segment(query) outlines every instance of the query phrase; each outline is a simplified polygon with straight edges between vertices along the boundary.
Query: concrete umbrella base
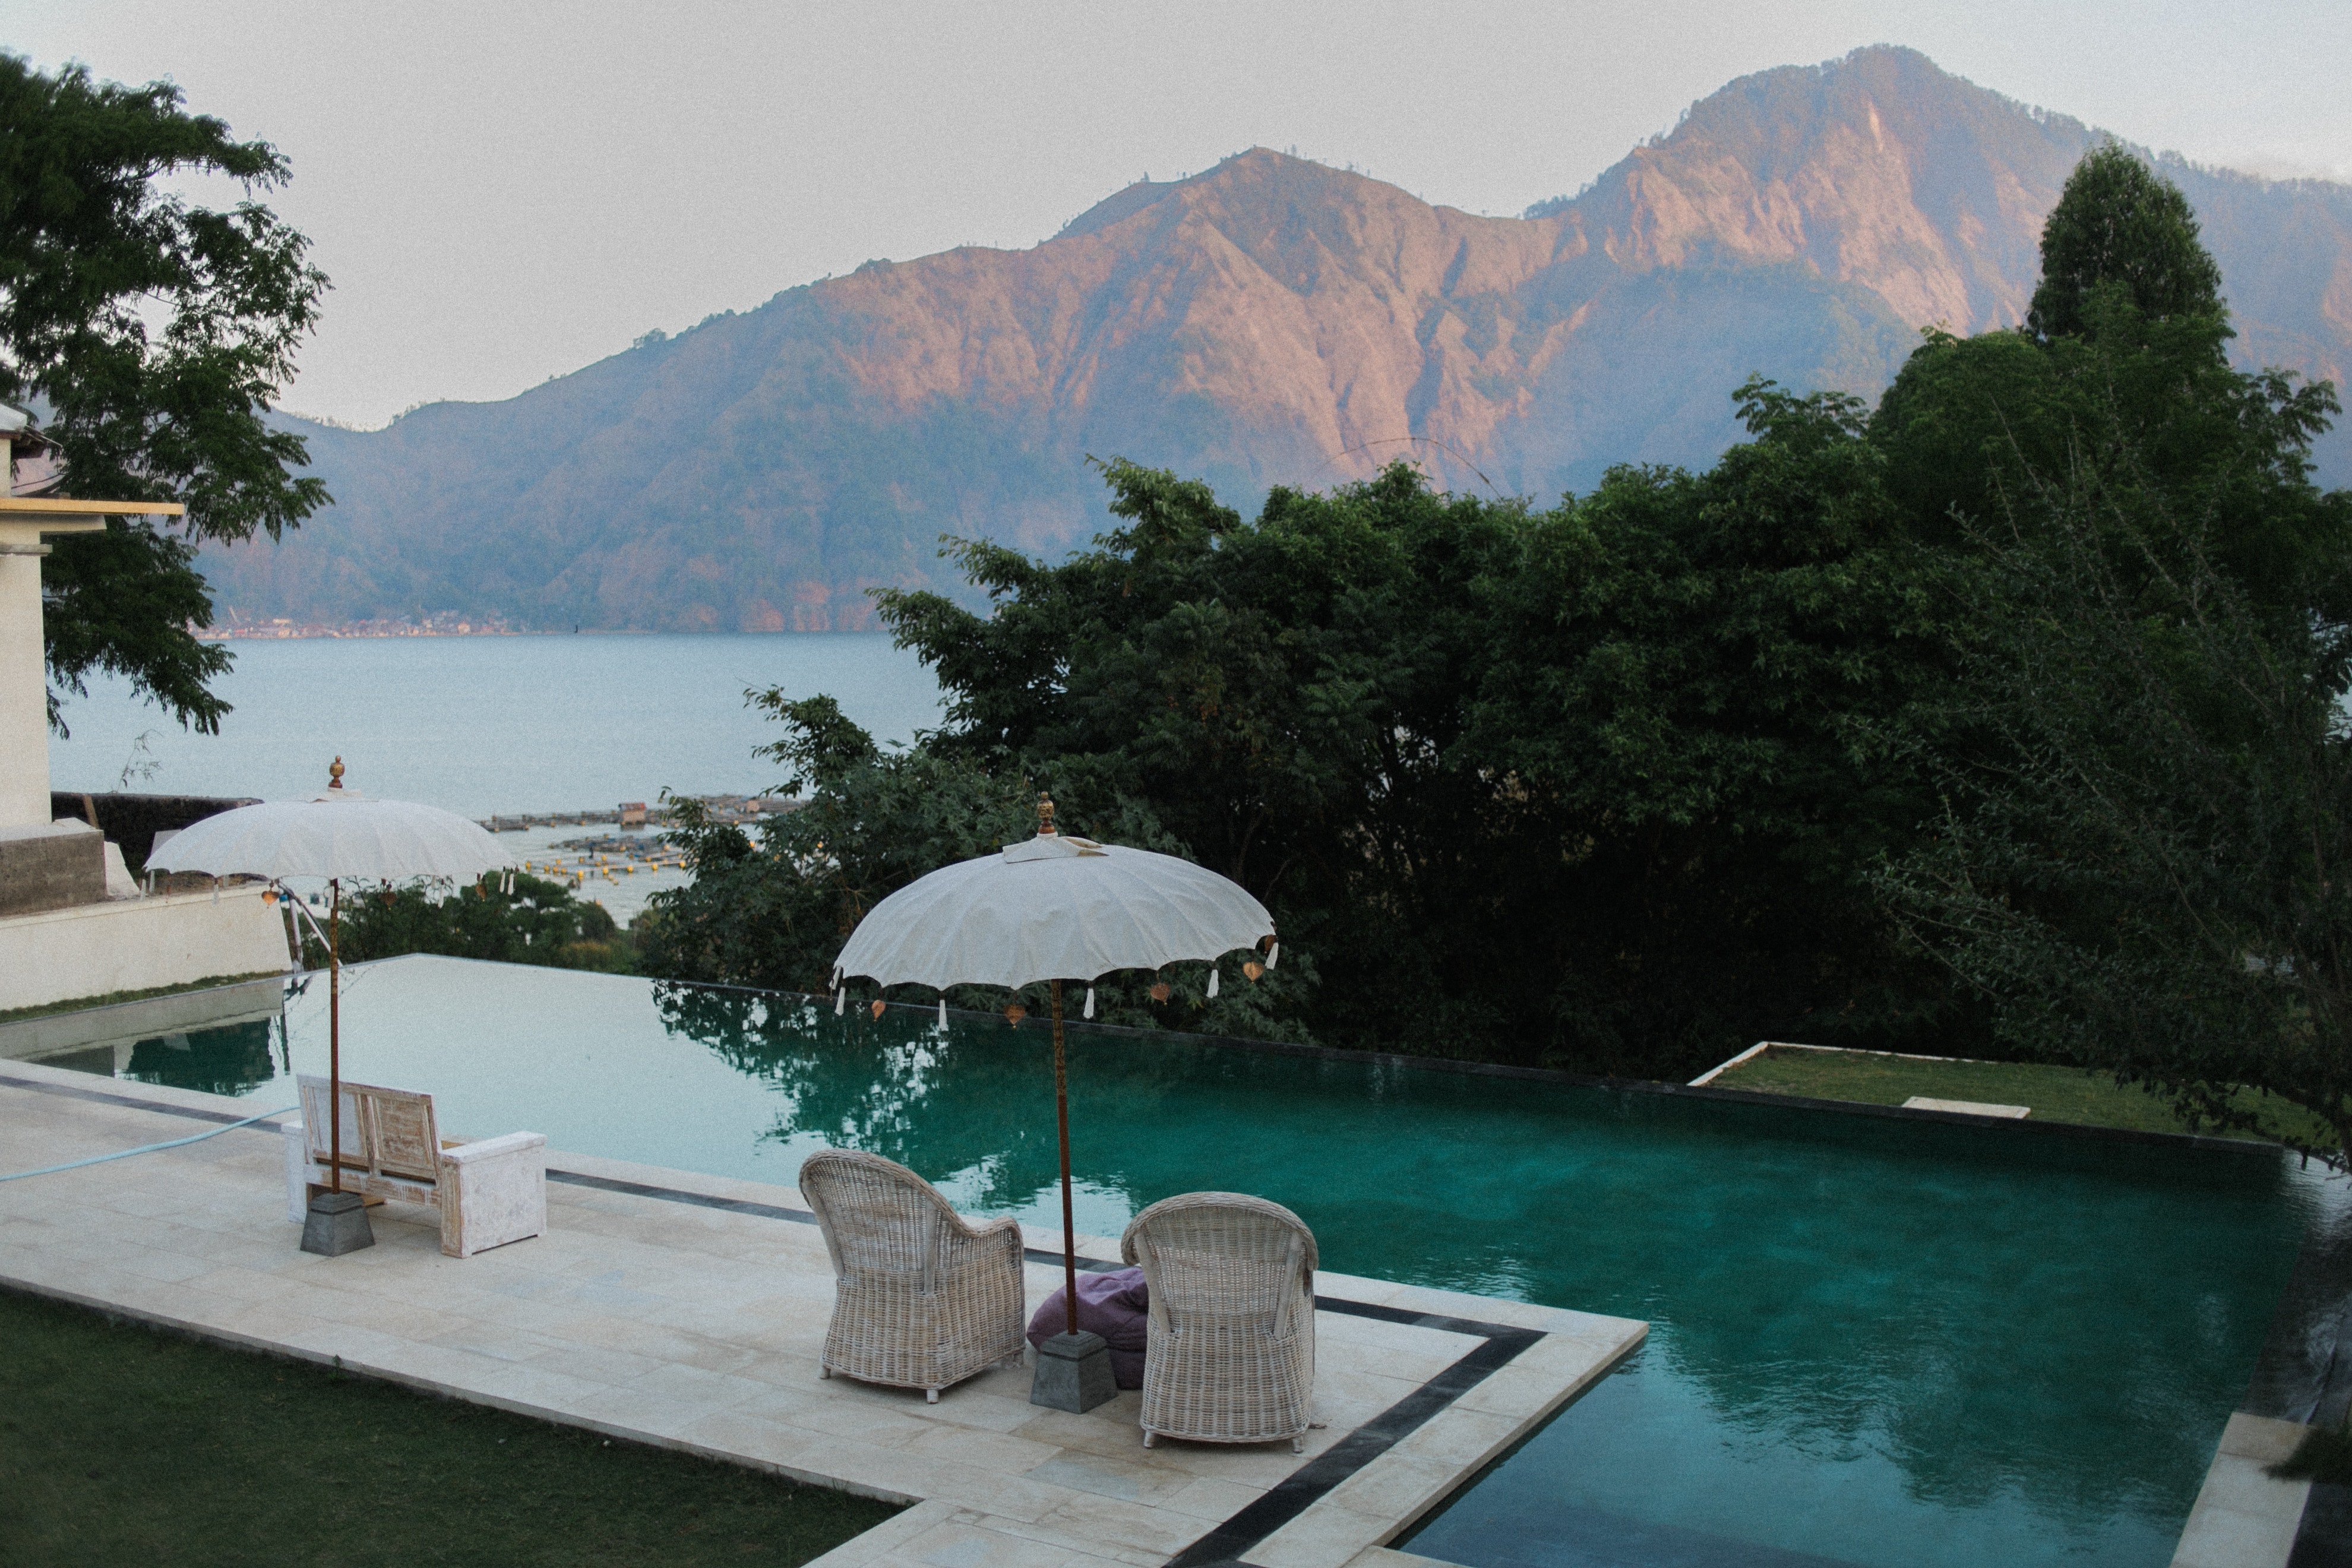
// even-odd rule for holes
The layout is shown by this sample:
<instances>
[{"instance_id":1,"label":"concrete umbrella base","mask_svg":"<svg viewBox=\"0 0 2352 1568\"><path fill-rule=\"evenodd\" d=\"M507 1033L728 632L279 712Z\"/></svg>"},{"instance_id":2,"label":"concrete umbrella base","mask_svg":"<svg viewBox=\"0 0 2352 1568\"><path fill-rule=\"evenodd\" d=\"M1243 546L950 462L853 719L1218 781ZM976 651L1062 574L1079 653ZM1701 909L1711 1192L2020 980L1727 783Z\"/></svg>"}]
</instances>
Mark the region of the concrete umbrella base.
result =
<instances>
[{"instance_id":1,"label":"concrete umbrella base","mask_svg":"<svg viewBox=\"0 0 2352 1568\"><path fill-rule=\"evenodd\" d=\"M359 1193L331 1191L314 1194L309 1202L299 1249L310 1253L332 1258L375 1245L362 1196Z\"/></svg>"},{"instance_id":2,"label":"concrete umbrella base","mask_svg":"<svg viewBox=\"0 0 2352 1568\"><path fill-rule=\"evenodd\" d=\"M1118 1390L1106 1340L1090 1331L1052 1335L1037 1346L1031 1404L1072 1413L1083 1413L1116 1398Z\"/></svg>"}]
</instances>

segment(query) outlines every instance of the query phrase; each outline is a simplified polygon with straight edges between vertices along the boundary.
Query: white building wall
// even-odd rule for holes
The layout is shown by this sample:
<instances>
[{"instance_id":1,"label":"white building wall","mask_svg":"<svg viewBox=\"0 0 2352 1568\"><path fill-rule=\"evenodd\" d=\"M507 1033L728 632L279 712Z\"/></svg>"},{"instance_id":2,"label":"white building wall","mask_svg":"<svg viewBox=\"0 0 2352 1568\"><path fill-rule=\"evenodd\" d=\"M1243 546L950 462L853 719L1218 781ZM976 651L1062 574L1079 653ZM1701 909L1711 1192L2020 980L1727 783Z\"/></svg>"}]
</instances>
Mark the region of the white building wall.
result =
<instances>
[{"instance_id":1,"label":"white building wall","mask_svg":"<svg viewBox=\"0 0 2352 1568\"><path fill-rule=\"evenodd\" d=\"M202 979L284 972L292 968L283 916L257 885L241 885L214 893L207 891L113 900L0 919L0 1012L117 993L190 984Z\"/></svg>"},{"instance_id":2,"label":"white building wall","mask_svg":"<svg viewBox=\"0 0 2352 1568\"><path fill-rule=\"evenodd\" d=\"M0 552L0 826L46 825L50 821L49 782L39 569L40 558L34 554ZM0 526L0 550L26 547L38 537L31 529Z\"/></svg>"}]
</instances>

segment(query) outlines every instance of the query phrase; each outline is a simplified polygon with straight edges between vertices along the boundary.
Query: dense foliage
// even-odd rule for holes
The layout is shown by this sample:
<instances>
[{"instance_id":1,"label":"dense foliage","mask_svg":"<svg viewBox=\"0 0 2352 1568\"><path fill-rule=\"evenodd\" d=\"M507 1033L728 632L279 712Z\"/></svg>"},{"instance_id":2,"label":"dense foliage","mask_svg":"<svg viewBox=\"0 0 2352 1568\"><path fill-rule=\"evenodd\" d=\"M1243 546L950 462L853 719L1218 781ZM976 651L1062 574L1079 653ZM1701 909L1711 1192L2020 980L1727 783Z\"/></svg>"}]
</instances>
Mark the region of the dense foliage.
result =
<instances>
[{"instance_id":1,"label":"dense foliage","mask_svg":"<svg viewBox=\"0 0 2352 1568\"><path fill-rule=\"evenodd\" d=\"M226 707L205 685L229 667L226 653L189 635L211 622L210 604L194 563L196 543L280 535L329 500L321 480L292 473L307 460L302 440L264 422L270 400L292 373L294 350L314 323L327 279L305 259L309 243L250 195L285 182L289 166L268 143L235 141L222 121L184 112L180 89L163 81L138 89L95 81L79 66L46 77L19 58L0 53L0 397L37 407L65 461L69 493L93 498L184 502L184 527L163 531L143 519L110 519L104 533L62 536L44 566L46 650L52 681L77 693L94 668L122 675L187 724L214 732ZM217 211L173 194L162 182L207 176L237 181L247 198Z\"/></svg>"},{"instance_id":2,"label":"dense foliage","mask_svg":"<svg viewBox=\"0 0 2352 1568\"><path fill-rule=\"evenodd\" d=\"M355 963L419 952L499 962L627 973L634 968L633 948L602 904L580 900L562 883L519 872L512 874L510 892L500 879L490 878L452 889L414 883L394 887L357 886L346 889L337 930L337 951L342 963ZM304 921L305 965L320 969L328 962L325 945ZM325 909L315 910L321 927L327 924Z\"/></svg>"},{"instance_id":3,"label":"dense foliage","mask_svg":"<svg viewBox=\"0 0 2352 1568\"><path fill-rule=\"evenodd\" d=\"M2268 1089L2329 1126L2328 1150L2352 1148L2352 1040L2346 1036L2352 926L2344 868L2352 855L2352 746L2344 710L2352 679L2352 497L2310 484L2309 444L2338 410L2333 388L2229 370L2227 311L2178 195L2105 153L2086 160L2044 239L2045 279L2066 278L2071 335L2024 348L1933 342L1888 396L1881 416L1951 463L1974 441L1973 479L1949 506L1950 545L1975 567L1954 586L1972 638L1956 682L1924 709L1963 743L1918 746L1944 804L1880 883L1909 938L1991 1005L1994 1035L2010 1052L2095 1065L2162 1091L2193 1119L2231 1129L2256 1125L2239 1085Z\"/></svg>"},{"instance_id":4,"label":"dense foliage","mask_svg":"<svg viewBox=\"0 0 2352 1568\"><path fill-rule=\"evenodd\" d=\"M1677 1078L1761 1037L2068 1060L2116 1068L2209 1119L2227 1119L2237 1085L2267 1089L2342 1122L2336 994L2342 723L2352 591L2352 502L2310 482L2309 445L2336 411L2332 388L2229 369L2229 322L2185 206L2162 181L2103 152L2086 160L2052 223L2036 330L1927 338L1877 406L1752 380L1734 395L1748 435L1706 471L1624 466L1552 509L1435 493L1407 467L1320 495L1279 489L1247 521L1199 483L1117 460L1104 466L1115 530L1058 564L982 542L951 545L986 613L922 592L879 595L885 621L936 669L950 700L943 730L887 755L827 703L755 696L788 730L774 752L810 796L805 809L761 833L695 824L696 886L661 900L657 973L814 989L863 910L929 868L1025 834L1040 787L1085 831L1183 852L1249 887L1277 913L1286 963L1210 1026L1368 1047ZM1139 1012L1198 1026L1197 1011Z\"/></svg>"}]
</instances>

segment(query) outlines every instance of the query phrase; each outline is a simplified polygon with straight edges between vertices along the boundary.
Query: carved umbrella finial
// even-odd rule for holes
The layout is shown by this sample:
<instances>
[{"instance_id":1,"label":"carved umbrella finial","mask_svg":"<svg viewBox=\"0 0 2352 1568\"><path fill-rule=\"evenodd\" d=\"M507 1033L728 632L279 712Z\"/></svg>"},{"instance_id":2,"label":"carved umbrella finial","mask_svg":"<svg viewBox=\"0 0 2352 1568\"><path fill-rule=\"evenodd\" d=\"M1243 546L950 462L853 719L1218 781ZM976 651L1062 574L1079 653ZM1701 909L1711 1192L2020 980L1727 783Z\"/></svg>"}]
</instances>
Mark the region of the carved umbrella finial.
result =
<instances>
[{"instance_id":1,"label":"carved umbrella finial","mask_svg":"<svg viewBox=\"0 0 2352 1568\"><path fill-rule=\"evenodd\" d=\"M331 789L342 789L342 776L345 771L341 758L338 755L334 760L330 770L330 783L328 787Z\"/></svg>"},{"instance_id":2,"label":"carved umbrella finial","mask_svg":"<svg viewBox=\"0 0 2352 1568\"><path fill-rule=\"evenodd\" d=\"M1055 807L1049 795L1041 792L1038 804L1039 829L1040 836L1055 836Z\"/></svg>"}]
</instances>

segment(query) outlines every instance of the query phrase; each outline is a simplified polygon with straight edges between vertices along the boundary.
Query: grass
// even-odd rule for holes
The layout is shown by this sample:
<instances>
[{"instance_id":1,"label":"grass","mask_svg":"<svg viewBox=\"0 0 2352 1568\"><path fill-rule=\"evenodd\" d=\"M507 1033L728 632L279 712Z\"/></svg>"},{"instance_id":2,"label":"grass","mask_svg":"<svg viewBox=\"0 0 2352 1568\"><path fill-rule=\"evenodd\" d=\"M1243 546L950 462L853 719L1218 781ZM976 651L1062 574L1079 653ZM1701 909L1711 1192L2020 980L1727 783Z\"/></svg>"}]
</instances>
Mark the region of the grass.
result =
<instances>
[{"instance_id":1,"label":"grass","mask_svg":"<svg viewBox=\"0 0 2352 1568\"><path fill-rule=\"evenodd\" d=\"M180 994L208 990L262 979L283 978L282 971L271 970L241 974L213 976L177 984L100 994L16 1009L0 1010L0 1024L4 1024Z\"/></svg>"},{"instance_id":2,"label":"grass","mask_svg":"<svg viewBox=\"0 0 2352 1568\"><path fill-rule=\"evenodd\" d=\"M896 1513L893 1506L728 1465L417 1393L322 1367L228 1350L36 1298L0 1291L0 1563L19 1568L126 1562L188 1568L236 1564L519 1568L800 1564Z\"/></svg>"},{"instance_id":3,"label":"grass","mask_svg":"<svg viewBox=\"0 0 2352 1568\"><path fill-rule=\"evenodd\" d=\"M1713 1087L1875 1104L1899 1105L1911 1096L2030 1107L2032 1120L2177 1134L2192 1131L2163 1099L2141 1088L2118 1086L2107 1073L2057 1066L1896 1057L1857 1052L1796 1049L1776 1047L1714 1079ZM2257 1110L2268 1129L2302 1129L2306 1142L2328 1142L2315 1118L2287 1103L2251 1090L2242 1092L2237 1103ZM2221 1135L2247 1137L2242 1131Z\"/></svg>"}]
</instances>

